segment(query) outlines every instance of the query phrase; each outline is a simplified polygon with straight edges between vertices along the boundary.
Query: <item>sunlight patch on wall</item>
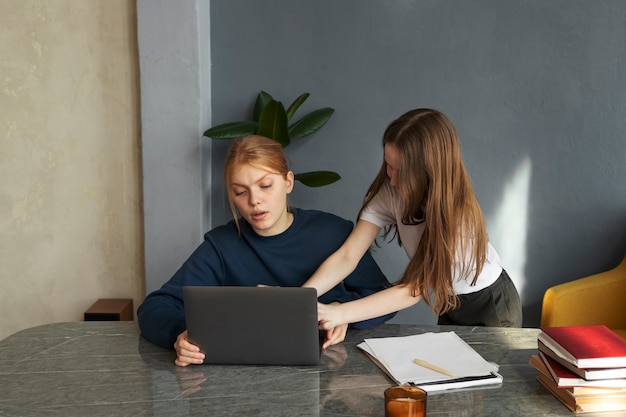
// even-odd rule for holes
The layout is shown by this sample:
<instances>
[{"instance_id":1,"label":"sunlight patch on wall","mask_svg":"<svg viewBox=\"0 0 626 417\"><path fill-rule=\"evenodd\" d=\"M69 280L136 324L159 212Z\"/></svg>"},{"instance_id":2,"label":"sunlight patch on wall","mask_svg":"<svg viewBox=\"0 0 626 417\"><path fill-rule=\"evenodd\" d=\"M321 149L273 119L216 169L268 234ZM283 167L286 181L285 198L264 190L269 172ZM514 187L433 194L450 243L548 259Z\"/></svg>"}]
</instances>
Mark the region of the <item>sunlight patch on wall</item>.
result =
<instances>
[{"instance_id":1,"label":"sunlight patch on wall","mask_svg":"<svg viewBox=\"0 0 626 417\"><path fill-rule=\"evenodd\" d=\"M514 282L521 296L523 296L524 288L526 283L525 268L527 253L527 234L531 172L532 171L530 158L526 157L516 168L504 186L500 203L490 215L486 217L489 230L490 240L500 255L502 264Z\"/></svg>"}]
</instances>

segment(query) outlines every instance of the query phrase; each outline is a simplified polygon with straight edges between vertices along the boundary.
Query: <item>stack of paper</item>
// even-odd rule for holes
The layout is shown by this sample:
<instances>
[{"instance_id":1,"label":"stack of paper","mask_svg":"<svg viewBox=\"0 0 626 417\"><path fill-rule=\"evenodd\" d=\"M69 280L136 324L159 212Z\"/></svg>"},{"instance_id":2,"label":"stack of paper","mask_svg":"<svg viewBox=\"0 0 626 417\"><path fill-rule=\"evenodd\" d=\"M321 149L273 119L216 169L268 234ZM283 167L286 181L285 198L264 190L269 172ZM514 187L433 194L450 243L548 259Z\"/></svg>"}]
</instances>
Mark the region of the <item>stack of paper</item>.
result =
<instances>
[{"instance_id":1,"label":"stack of paper","mask_svg":"<svg viewBox=\"0 0 626 417\"><path fill-rule=\"evenodd\" d=\"M530 362L539 372L538 381L543 385L568 408L576 413L607 411L626 411L626 341L603 324L594 326L571 326L543 328L538 337L538 354L532 356Z\"/></svg>"},{"instance_id":2,"label":"stack of paper","mask_svg":"<svg viewBox=\"0 0 626 417\"><path fill-rule=\"evenodd\" d=\"M418 386L430 393L446 390L502 384L502 377L497 373L498 369L497 365L488 362L452 331L443 333L428 333L410 336L366 339L357 346L367 353L397 384ZM416 364L417 359L422 365Z\"/></svg>"}]
</instances>

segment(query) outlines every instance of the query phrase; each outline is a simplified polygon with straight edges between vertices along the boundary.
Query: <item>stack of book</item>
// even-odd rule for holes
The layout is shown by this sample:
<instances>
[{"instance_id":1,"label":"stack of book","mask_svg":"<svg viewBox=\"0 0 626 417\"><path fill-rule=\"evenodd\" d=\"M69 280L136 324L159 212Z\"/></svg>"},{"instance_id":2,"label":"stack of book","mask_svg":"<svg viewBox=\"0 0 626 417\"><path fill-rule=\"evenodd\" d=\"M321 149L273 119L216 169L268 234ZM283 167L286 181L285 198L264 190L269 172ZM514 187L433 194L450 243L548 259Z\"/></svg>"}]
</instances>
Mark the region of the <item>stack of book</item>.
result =
<instances>
[{"instance_id":1,"label":"stack of book","mask_svg":"<svg viewBox=\"0 0 626 417\"><path fill-rule=\"evenodd\" d=\"M575 413L610 411L626 411L626 341L607 327L602 325L592 326L544 327L538 337L538 353L531 356L530 364L539 371L538 380L545 387L568 408Z\"/></svg>"}]
</instances>

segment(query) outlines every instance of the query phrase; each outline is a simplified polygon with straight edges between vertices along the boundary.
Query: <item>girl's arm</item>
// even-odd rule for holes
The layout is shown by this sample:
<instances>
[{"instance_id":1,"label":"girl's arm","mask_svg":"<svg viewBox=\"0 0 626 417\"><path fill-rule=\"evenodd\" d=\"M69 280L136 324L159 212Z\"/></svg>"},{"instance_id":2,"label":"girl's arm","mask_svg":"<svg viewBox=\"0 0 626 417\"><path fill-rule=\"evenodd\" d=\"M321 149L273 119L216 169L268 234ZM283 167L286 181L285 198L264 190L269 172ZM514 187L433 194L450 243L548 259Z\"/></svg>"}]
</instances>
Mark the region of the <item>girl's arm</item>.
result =
<instances>
[{"instance_id":1,"label":"girl's arm","mask_svg":"<svg viewBox=\"0 0 626 417\"><path fill-rule=\"evenodd\" d=\"M327 330L343 324L361 321L388 314L412 306L421 300L422 296L412 296L409 286L404 285L396 285L389 288L360 299L337 305L329 305L318 303L318 319L320 323L320 328Z\"/></svg>"},{"instance_id":2,"label":"girl's arm","mask_svg":"<svg viewBox=\"0 0 626 417\"><path fill-rule=\"evenodd\" d=\"M354 228L341 247L326 259L309 279L302 286L316 288L318 297L327 292L353 272L361 259L374 241L381 228L365 220L359 220Z\"/></svg>"}]
</instances>

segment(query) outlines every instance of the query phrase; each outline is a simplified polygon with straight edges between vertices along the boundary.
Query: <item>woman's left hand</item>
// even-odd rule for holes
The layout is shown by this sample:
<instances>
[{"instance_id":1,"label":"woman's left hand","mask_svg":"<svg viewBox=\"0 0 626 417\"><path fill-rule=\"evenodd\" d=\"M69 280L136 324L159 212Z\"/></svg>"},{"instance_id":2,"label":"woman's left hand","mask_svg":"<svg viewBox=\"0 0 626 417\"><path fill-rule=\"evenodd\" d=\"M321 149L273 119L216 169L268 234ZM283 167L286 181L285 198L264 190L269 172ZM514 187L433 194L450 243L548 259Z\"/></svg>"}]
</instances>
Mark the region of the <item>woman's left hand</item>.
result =
<instances>
[{"instance_id":1,"label":"woman's left hand","mask_svg":"<svg viewBox=\"0 0 626 417\"><path fill-rule=\"evenodd\" d=\"M345 338L347 331L348 325L346 324L344 325L340 325L336 327L327 330L326 335L326 339L322 345L322 349L325 349L330 346L340 343L345 340Z\"/></svg>"}]
</instances>

